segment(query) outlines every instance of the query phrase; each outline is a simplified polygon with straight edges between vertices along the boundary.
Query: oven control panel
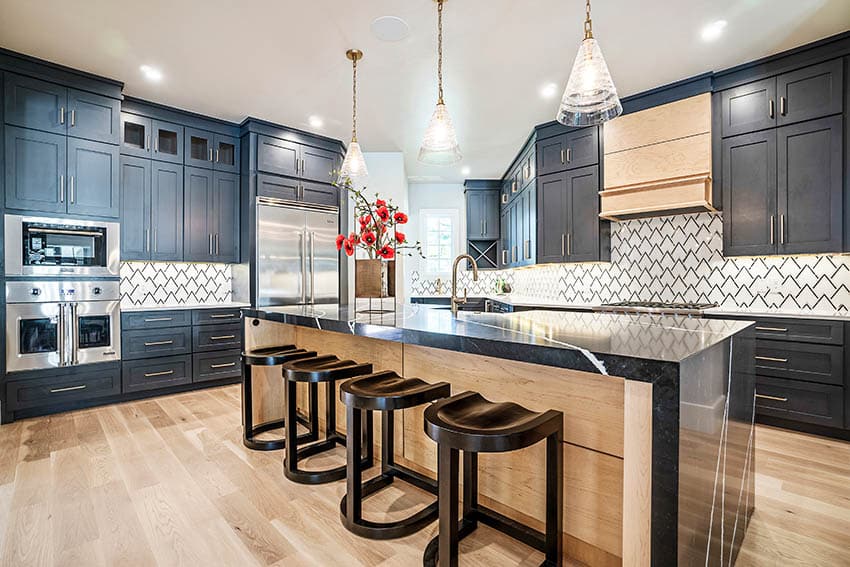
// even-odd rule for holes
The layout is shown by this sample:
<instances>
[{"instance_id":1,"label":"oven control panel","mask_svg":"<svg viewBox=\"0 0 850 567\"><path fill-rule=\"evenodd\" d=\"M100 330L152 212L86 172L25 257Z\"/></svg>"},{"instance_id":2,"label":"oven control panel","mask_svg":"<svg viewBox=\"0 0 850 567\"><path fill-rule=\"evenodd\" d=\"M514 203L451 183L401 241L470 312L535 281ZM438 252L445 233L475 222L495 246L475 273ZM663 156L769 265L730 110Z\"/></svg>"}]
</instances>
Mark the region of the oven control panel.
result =
<instances>
[{"instance_id":1,"label":"oven control panel","mask_svg":"<svg viewBox=\"0 0 850 567\"><path fill-rule=\"evenodd\" d=\"M102 281L7 281L6 286L6 303L36 303L98 301L114 301L120 298L118 281L106 280Z\"/></svg>"}]
</instances>

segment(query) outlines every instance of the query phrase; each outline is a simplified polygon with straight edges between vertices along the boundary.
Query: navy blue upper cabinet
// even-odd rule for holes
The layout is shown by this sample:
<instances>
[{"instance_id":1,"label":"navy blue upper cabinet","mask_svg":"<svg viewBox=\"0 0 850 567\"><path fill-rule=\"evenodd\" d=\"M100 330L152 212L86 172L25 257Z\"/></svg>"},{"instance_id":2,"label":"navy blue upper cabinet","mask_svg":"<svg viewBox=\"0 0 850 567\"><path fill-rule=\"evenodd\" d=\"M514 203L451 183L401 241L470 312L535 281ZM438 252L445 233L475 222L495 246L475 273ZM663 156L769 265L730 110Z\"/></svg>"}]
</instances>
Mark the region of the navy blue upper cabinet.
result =
<instances>
[{"instance_id":1,"label":"navy blue upper cabinet","mask_svg":"<svg viewBox=\"0 0 850 567\"><path fill-rule=\"evenodd\" d=\"M267 136L259 135L257 143L257 167L258 171L280 175L294 177L298 176L300 169L300 144L287 140Z\"/></svg>"},{"instance_id":2,"label":"navy blue upper cabinet","mask_svg":"<svg viewBox=\"0 0 850 567\"><path fill-rule=\"evenodd\" d=\"M723 137L752 132L774 126L776 122L776 86L775 77L746 84L721 92L721 129Z\"/></svg>"},{"instance_id":3,"label":"navy blue upper cabinet","mask_svg":"<svg viewBox=\"0 0 850 567\"><path fill-rule=\"evenodd\" d=\"M68 115L68 92L67 88L51 83L6 72L5 79L4 117L7 124L40 130L53 133L65 134Z\"/></svg>"},{"instance_id":4,"label":"navy blue upper cabinet","mask_svg":"<svg viewBox=\"0 0 850 567\"><path fill-rule=\"evenodd\" d=\"M826 62L781 75L777 77L778 113L777 122L780 126L842 112L843 104L843 67L841 58Z\"/></svg>"},{"instance_id":5,"label":"navy blue upper cabinet","mask_svg":"<svg viewBox=\"0 0 850 567\"><path fill-rule=\"evenodd\" d=\"M151 157L151 141L152 119L128 113L121 113L120 118L120 152L125 155L129 155L139 157Z\"/></svg>"},{"instance_id":6,"label":"navy blue upper cabinet","mask_svg":"<svg viewBox=\"0 0 850 567\"><path fill-rule=\"evenodd\" d=\"M107 97L73 89L68 90L68 100L67 131L69 136L114 144L119 144L120 138L120 101Z\"/></svg>"},{"instance_id":7,"label":"navy blue upper cabinet","mask_svg":"<svg viewBox=\"0 0 850 567\"><path fill-rule=\"evenodd\" d=\"M258 196L266 197L290 201L298 201L300 194L300 182L294 179L265 174L257 174L257 192Z\"/></svg>"},{"instance_id":8,"label":"navy blue upper cabinet","mask_svg":"<svg viewBox=\"0 0 850 567\"><path fill-rule=\"evenodd\" d=\"M610 252L610 225L608 221L599 221L600 205L600 184L598 167L591 166L568 172L567 213L567 221L568 229L566 243L566 259L570 262L583 262L608 260Z\"/></svg>"},{"instance_id":9,"label":"navy blue upper cabinet","mask_svg":"<svg viewBox=\"0 0 850 567\"><path fill-rule=\"evenodd\" d=\"M151 137L153 141L150 157L157 160L179 164L183 164L184 148L184 130L183 126L158 120L151 120L150 125Z\"/></svg>"},{"instance_id":10,"label":"navy blue upper cabinet","mask_svg":"<svg viewBox=\"0 0 850 567\"><path fill-rule=\"evenodd\" d=\"M120 195L119 170L119 151L117 146L86 140L68 138L67 157L68 190L67 207L68 213L93 216L118 218L120 213L119 206Z\"/></svg>"},{"instance_id":11,"label":"navy blue upper cabinet","mask_svg":"<svg viewBox=\"0 0 850 567\"><path fill-rule=\"evenodd\" d=\"M213 248L213 261L228 263L239 262L239 176L223 172L216 172L213 179L214 189L210 223L214 227Z\"/></svg>"},{"instance_id":12,"label":"navy blue upper cabinet","mask_svg":"<svg viewBox=\"0 0 850 567\"><path fill-rule=\"evenodd\" d=\"M779 217L779 239L778 253L785 254L841 252L843 247L843 199L842 164L843 155L842 132L842 119L839 115L833 117L786 126L777 130L777 210Z\"/></svg>"},{"instance_id":13,"label":"navy blue upper cabinet","mask_svg":"<svg viewBox=\"0 0 850 567\"><path fill-rule=\"evenodd\" d=\"M5 187L7 208L54 213L66 211L66 171L67 157L65 136L32 130L8 126L5 129Z\"/></svg>"},{"instance_id":14,"label":"navy blue upper cabinet","mask_svg":"<svg viewBox=\"0 0 850 567\"><path fill-rule=\"evenodd\" d=\"M179 165L152 161L151 166L150 211L149 245L150 259L154 261L183 261L184 183L183 166Z\"/></svg>"},{"instance_id":15,"label":"navy blue upper cabinet","mask_svg":"<svg viewBox=\"0 0 850 567\"><path fill-rule=\"evenodd\" d=\"M240 149L239 140L234 137L217 134L214 137L214 170L238 174L240 166Z\"/></svg>"},{"instance_id":16,"label":"navy blue upper cabinet","mask_svg":"<svg viewBox=\"0 0 850 567\"><path fill-rule=\"evenodd\" d=\"M151 161L146 159L127 156L122 156L120 160L121 176L121 197L120 201L121 211L121 260L150 260L150 249L149 230L150 226L151 174Z\"/></svg>"},{"instance_id":17,"label":"navy blue upper cabinet","mask_svg":"<svg viewBox=\"0 0 850 567\"><path fill-rule=\"evenodd\" d=\"M339 192L337 187L326 184L301 181L301 200L308 203L332 206L339 206Z\"/></svg>"},{"instance_id":18,"label":"navy blue upper cabinet","mask_svg":"<svg viewBox=\"0 0 850 567\"><path fill-rule=\"evenodd\" d=\"M597 164L599 160L599 129L595 127L589 127L575 130L553 137L537 141L537 175L546 175L569 169L579 168Z\"/></svg>"},{"instance_id":19,"label":"navy blue upper cabinet","mask_svg":"<svg viewBox=\"0 0 850 567\"><path fill-rule=\"evenodd\" d=\"M213 172L209 170L190 167L185 167L184 176L184 244L184 260L189 261L211 261L213 254L213 238L214 228L210 213L213 206Z\"/></svg>"},{"instance_id":20,"label":"navy blue upper cabinet","mask_svg":"<svg viewBox=\"0 0 850 567\"><path fill-rule=\"evenodd\" d=\"M186 128L185 131L184 165L209 169L213 169L214 159L214 142L215 134L201 130Z\"/></svg>"},{"instance_id":21,"label":"navy blue upper cabinet","mask_svg":"<svg viewBox=\"0 0 850 567\"><path fill-rule=\"evenodd\" d=\"M540 263L566 262L567 207L568 189L568 173L562 172L539 177L537 182L538 186L537 215L538 225L537 244L538 242L537 259Z\"/></svg>"},{"instance_id":22,"label":"navy blue upper cabinet","mask_svg":"<svg viewBox=\"0 0 850 567\"><path fill-rule=\"evenodd\" d=\"M339 156L335 152L304 145L301 149L302 163L301 176L302 178L323 183L333 183L334 179L333 174L339 167Z\"/></svg>"}]
</instances>

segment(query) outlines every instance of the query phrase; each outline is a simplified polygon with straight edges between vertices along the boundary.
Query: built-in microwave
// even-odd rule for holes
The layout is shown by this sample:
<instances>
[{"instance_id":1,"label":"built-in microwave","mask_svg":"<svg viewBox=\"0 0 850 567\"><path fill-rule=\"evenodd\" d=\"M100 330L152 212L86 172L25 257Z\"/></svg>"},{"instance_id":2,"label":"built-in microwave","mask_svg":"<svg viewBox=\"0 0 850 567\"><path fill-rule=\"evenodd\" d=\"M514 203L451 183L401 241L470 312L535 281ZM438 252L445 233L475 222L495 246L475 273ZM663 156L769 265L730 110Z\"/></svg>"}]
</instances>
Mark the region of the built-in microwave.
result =
<instances>
[{"instance_id":1,"label":"built-in microwave","mask_svg":"<svg viewBox=\"0 0 850 567\"><path fill-rule=\"evenodd\" d=\"M119 224L115 222L5 215L5 253L6 273L10 276L119 276L120 248Z\"/></svg>"}]
</instances>

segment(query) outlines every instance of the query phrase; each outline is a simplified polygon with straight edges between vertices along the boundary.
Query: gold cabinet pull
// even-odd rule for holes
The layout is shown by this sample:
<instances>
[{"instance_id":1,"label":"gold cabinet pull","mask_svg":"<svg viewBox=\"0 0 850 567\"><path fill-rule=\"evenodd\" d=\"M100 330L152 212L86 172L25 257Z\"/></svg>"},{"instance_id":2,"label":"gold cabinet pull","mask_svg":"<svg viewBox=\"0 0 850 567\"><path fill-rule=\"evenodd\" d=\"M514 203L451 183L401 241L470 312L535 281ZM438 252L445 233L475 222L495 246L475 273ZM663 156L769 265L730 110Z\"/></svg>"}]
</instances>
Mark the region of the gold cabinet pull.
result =
<instances>
[{"instance_id":1,"label":"gold cabinet pull","mask_svg":"<svg viewBox=\"0 0 850 567\"><path fill-rule=\"evenodd\" d=\"M233 367L237 364L234 362L230 362L232 363L228 363L214 364L210 365L210 368L215 369L231 367Z\"/></svg>"},{"instance_id":2,"label":"gold cabinet pull","mask_svg":"<svg viewBox=\"0 0 850 567\"><path fill-rule=\"evenodd\" d=\"M231 313L229 314L214 314L210 315L210 318L232 318L236 316L235 314Z\"/></svg>"},{"instance_id":3,"label":"gold cabinet pull","mask_svg":"<svg viewBox=\"0 0 850 567\"><path fill-rule=\"evenodd\" d=\"M763 356L755 356L754 358L755 360L764 361L784 363L786 363L789 361L785 358L779 358Z\"/></svg>"},{"instance_id":4,"label":"gold cabinet pull","mask_svg":"<svg viewBox=\"0 0 850 567\"><path fill-rule=\"evenodd\" d=\"M170 370L166 371L157 372L149 373L145 373L144 376L145 378L153 377L170 375L174 374L174 370Z\"/></svg>"},{"instance_id":5,"label":"gold cabinet pull","mask_svg":"<svg viewBox=\"0 0 850 567\"><path fill-rule=\"evenodd\" d=\"M759 394L758 393L754 395L756 398L769 400L781 402L787 402L789 398L785 397L781 397Z\"/></svg>"},{"instance_id":6,"label":"gold cabinet pull","mask_svg":"<svg viewBox=\"0 0 850 567\"><path fill-rule=\"evenodd\" d=\"M144 346L160 346L173 344L175 342L172 340L164 340L166 341L162 341L146 342L145 341Z\"/></svg>"},{"instance_id":7,"label":"gold cabinet pull","mask_svg":"<svg viewBox=\"0 0 850 567\"><path fill-rule=\"evenodd\" d=\"M778 332L787 332L788 328L771 327L757 326L756 325L755 330L761 331Z\"/></svg>"},{"instance_id":8,"label":"gold cabinet pull","mask_svg":"<svg viewBox=\"0 0 850 567\"><path fill-rule=\"evenodd\" d=\"M87 385L83 384L83 385L69 387L50 389L50 393L59 393L86 389Z\"/></svg>"},{"instance_id":9,"label":"gold cabinet pull","mask_svg":"<svg viewBox=\"0 0 850 567\"><path fill-rule=\"evenodd\" d=\"M213 336L209 338L212 340L225 340L234 339L236 335L225 335L223 336Z\"/></svg>"},{"instance_id":10,"label":"gold cabinet pull","mask_svg":"<svg viewBox=\"0 0 850 567\"><path fill-rule=\"evenodd\" d=\"M773 119L775 116L775 104L773 99L769 99L769 118Z\"/></svg>"}]
</instances>

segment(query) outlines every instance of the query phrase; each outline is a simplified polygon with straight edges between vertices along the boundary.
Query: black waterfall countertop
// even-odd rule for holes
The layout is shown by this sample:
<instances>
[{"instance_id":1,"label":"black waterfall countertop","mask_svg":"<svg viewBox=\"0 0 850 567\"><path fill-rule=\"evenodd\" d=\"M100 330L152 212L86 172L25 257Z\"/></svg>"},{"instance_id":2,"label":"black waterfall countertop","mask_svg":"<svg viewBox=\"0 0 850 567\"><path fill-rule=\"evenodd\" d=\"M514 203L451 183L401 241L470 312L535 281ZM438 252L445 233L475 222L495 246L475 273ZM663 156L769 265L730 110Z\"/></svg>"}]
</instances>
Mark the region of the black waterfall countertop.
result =
<instances>
[{"instance_id":1,"label":"black waterfall countertop","mask_svg":"<svg viewBox=\"0 0 850 567\"><path fill-rule=\"evenodd\" d=\"M398 342L579 370L650 382L678 371L679 363L726 340L752 325L750 321L706 319L664 315L628 315L592 312L536 311L513 313L460 312L454 317L449 310L423 305L403 305L394 313L372 314L355 311L353 306L325 305L248 308L242 310L246 317Z\"/></svg>"}]
</instances>

